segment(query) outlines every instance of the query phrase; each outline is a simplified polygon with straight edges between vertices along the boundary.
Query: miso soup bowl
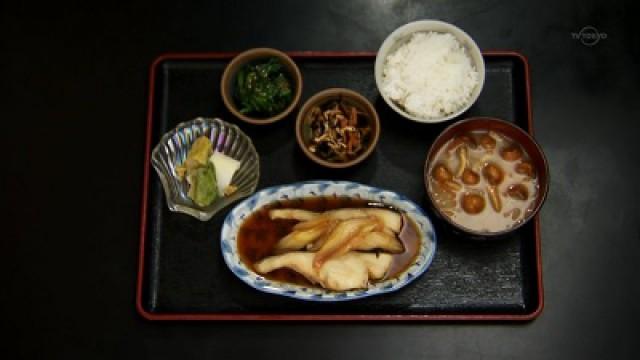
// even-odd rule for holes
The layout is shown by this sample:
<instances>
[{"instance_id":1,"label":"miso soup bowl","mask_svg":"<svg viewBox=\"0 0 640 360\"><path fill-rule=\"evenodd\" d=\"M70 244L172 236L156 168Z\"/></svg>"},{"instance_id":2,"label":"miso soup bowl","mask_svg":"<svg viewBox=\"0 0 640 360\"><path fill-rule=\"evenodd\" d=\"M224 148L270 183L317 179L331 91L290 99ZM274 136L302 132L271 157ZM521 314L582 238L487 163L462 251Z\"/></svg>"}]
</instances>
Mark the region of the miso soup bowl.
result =
<instances>
[{"instance_id":1,"label":"miso soup bowl","mask_svg":"<svg viewBox=\"0 0 640 360\"><path fill-rule=\"evenodd\" d=\"M434 141L427 155L423 174L425 187L430 204L436 214L455 232L462 233L475 240L485 240L501 238L516 231L527 223L538 214L547 196L549 185L549 170L547 160L539 144L525 131L516 125L501 119L486 117L475 117L459 121L446 128ZM483 232L470 229L459 224L443 213L436 203L431 192L429 178L429 171L440 149L451 139L457 135L479 130L492 130L503 134L515 141L527 152L536 170L539 188L533 208L521 222L510 228L496 232Z\"/></svg>"}]
</instances>

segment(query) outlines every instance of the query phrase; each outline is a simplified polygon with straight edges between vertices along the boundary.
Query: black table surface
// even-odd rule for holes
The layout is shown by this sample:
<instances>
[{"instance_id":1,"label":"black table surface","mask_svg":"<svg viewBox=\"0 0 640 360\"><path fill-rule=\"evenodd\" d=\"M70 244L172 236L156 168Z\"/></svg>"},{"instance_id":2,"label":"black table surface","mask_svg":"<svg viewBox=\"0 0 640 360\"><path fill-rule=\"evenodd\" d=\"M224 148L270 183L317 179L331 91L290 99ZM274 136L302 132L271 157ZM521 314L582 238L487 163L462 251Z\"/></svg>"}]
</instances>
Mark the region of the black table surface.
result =
<instances>
[{"instance_id":1,"label":"black table surface","mask_svg":"<svg viewBox=\"0 0 640 360\"><path fill-rule=\"evenodd\" d=\"M104 3L99 9L86 2L64 3L1 2L0 7L0 74L2 135L4 150L1 181L3 230L0 239L0 324L4 344L0 353L16 358L163 358L302 357L311 359L342 358L446 359L559 358L638 358L639 285L640 225L638 160L640 49L631 3L585 1L541 2L476 0L454 1L361 0L303 2L213 1ZM153 59L166 52L234 51L265 45L286 50L376 50L389 32L407 22L427 17L455 23L472 35L483 49L513 49L528 55L532 73L533 114L536 136L546 152L551 168L550 195L541 213L545 307L539 318L529 323L285 323L147 322L136 313L134 303L137 263L148 68Z\"/></svg>"}]
</instances>

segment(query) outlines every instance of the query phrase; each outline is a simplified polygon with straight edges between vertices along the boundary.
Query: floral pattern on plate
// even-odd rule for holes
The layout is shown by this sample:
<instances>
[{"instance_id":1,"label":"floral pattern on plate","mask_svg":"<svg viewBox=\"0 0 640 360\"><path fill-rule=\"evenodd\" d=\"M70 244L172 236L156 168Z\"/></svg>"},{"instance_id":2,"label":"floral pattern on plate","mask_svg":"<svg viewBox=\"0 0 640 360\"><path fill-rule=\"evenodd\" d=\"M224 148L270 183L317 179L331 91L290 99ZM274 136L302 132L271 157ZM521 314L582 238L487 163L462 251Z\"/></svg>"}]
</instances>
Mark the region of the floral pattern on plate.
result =
<instances>
[{"instance_id":1,"label":"floral pattern on plate","mask_svg":"<svg viewBox=\"0 0 640 360\"><path fill-rule=\"evenodd\" d=\"M432 223L420 207L405 197L394 192L356 183L344 181L310 181L266 188L256 193L236 206L226 217L221 232L221 248L223 257L230 270L245 283L260 291L308 301L319 301L330 302L352 300L395 291L407 285L425 272L433 260L436 249L436 236ZM383 203L403 211L417 226L421 236L421 242L415 262L399 275L391 279L372 284L368 288L348 291L333 291L315 287L309 287L273 281L255 273L240 260L237 245L237 237L240 226L247 217L264 206L277 201L316 196L350 196Z\"/></svg>"}]
</instances>

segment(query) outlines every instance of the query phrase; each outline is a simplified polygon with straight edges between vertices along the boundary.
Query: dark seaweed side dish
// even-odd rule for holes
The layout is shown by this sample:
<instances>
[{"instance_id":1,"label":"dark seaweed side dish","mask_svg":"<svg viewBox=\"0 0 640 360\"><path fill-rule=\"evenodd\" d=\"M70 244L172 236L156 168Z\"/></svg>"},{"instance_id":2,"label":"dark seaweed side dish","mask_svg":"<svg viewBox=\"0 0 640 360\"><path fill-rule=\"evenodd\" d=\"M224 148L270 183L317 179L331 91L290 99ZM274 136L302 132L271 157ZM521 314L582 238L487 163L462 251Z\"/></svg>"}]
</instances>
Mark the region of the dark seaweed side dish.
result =
<instances>
[{"instance_id":1,"label":"dark seaweed side dish","mask_svg":"<svg viewBox=\"0 0 640 360\"><path fill-rule=\"evenodd\" d=\"M266 59L244 65L238 72L235 79L235 85L234 98L238 105L239 111L243 114L260 117L266 117L275 115L286 109L290 104L293 98L292 82L287 78L286 71L281 61L274 57Z\"/></svg>"}]
</instances>

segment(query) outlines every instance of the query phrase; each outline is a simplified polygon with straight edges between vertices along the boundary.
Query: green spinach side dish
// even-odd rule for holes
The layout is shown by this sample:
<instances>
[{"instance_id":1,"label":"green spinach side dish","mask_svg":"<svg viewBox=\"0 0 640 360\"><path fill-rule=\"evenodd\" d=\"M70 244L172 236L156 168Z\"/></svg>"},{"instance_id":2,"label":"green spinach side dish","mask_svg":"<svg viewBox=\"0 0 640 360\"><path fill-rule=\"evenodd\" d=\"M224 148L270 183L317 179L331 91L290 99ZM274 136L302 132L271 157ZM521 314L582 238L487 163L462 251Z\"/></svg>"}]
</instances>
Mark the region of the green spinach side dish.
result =
<instances>
[{"instance_id":1,"label":"green spinach side dish","mask_svg":"<svg viewBox=\"0 0 640 360\"><path fill-rule=\"evenodd\" d=\"M238 104L239 111L243 114L261 116L270 116L275 115L281 112L291 103L293 96L292 85L285 75L285 69L281 62L275 57L272 57L259 62L246 64L239 70L236 79L234 97Z\"/></svg>"}]
</instances>

